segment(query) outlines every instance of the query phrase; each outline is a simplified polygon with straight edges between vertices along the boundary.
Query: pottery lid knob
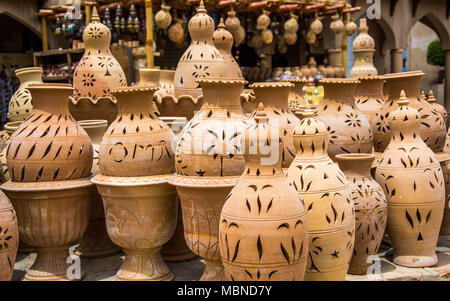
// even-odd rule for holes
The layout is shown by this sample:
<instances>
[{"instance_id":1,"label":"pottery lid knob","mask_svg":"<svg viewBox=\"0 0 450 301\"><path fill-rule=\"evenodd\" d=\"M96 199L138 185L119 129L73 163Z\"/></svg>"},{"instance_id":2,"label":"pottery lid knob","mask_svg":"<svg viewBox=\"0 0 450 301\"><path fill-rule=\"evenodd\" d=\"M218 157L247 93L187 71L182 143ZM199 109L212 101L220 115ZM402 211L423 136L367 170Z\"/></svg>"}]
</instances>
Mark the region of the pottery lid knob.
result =
<instances>
[{"instance_id":1,"label":"pottery lid knob","mask_svg":"<svg viewBox=\"0 0 450 301\"><path fill-rule=\"evenodd\" d=\"M94 5L91 18L91 22L100 22L100 18L97 11L97 9Z\"/></svg>"},{"instance_id":2,"label":"pottery lid knob","mask_svg":"<svg viewBox=\"0 0 450 301\"><path fill-rule=\"evenodd\" d=\"M436 97L435 99L434 92L431 90L429 91L428 102L433 103L437 102L436 101Z\"/></svg>"},{"instance_id":3,"label":"pottery lid knob","mask_svg":"<svg viewBox=\"0 0 450 301\"><path fill-rule=\"evenodd\" d=\"M207 11L204 5L204 1L202 0L200 2L199 8L198 6L197 11L199 13L206 13Z\"/></svg>"},{"instance_id":4,"label":"pottery lid knob","mask_svg":"<svg viewBox=\"0 0 450 301\"><path fill-rule=\"evenodd\" d=\"M398 104L401 106L405 106L409 105L409 101L404 90L402 90L400 94L400 99L399 97Z\"/></svg>"}]
</instances>

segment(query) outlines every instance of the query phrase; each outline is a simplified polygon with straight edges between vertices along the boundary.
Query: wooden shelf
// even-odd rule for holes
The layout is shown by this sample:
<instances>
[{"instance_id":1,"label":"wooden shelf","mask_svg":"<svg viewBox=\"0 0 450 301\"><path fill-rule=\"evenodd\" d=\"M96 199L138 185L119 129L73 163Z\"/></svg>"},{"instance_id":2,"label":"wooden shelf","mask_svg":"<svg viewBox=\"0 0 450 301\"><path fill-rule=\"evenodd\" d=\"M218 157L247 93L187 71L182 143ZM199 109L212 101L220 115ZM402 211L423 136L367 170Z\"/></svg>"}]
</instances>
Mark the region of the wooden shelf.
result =
<instances>
[{"instance_id":1,"label":"wooden shelf","mask_svg":"<svg viewBox=\"0 0 450 301\"><path fill-rule=\"evenodd\" d=\"M35 52L34 55L36 57L53 56L57 55L76 54L83 54L85 50L86 49L82 48L80 49L56 49L45 51L39 52Z\"/></svg>"},{"instance_id":2,"label":"wooden shelf","mask_svg":"<svg viewBox=\"0 0 450 301\"><path fill-rule=\"evenodd\" d=\"M71 79L72 77L71 75L67 75L65 76L43 76L43 80L44 82L49 81L66 81Z\"/></svg>"}]
</instances>

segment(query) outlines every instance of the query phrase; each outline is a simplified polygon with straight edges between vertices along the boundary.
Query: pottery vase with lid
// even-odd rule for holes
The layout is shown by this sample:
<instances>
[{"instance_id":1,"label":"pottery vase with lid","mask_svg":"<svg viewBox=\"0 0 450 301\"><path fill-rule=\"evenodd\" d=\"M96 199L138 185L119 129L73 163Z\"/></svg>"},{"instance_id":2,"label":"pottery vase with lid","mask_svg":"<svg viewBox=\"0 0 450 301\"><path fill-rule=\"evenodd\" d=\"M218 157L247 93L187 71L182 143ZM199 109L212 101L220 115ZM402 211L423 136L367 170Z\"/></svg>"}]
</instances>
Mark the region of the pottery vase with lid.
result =
<instances>
[{"instance_id":1,"label":"pottery vase with lid","mask_svg":"<svg viewBox=\"0 0 450 301\"><path fill-rule=\"evenodd\" d=\"M317 110L317 118L325 124L329 132L330 144L328 148L328 153L334 161L337 154L346 153L372 153L372 131L369 123L366 117L358 108L355 103L354 94L356 87L360 82L354 79L323 79L321 82L324 88L324 98L321 102Z\"/></svg>"},{"instance_id":2,"label":"pottery vase with lid","mask_svg":"<svg viewBox=\"0 0 450 301\"><path fill-rule=\"evenodd\" d=\"M29 67L15 70L15 75L20 79L20 85L9 101L9 105L8 112L7 116L9 121L13 122L18 121L22 121L27 119L33 107L32 102L32 98L30 93L27 88L28 85L38 83L42 83L42 79L43 69L40 67Z\"/></svg>"},{"instance_id":3,"label":"pottery vase with lid","mask_svg":"<svg viewBox=\"0 0 450 301\"><path fill-rule=\"evenodd\" d=\"M212 38L214 45L219 51L223 57L226 65L227 66L226 70L225 77L239 78L243 79L243 75L241 70L238 64L234 58L231 52L233 45L233 36L226 28L222 18L221 18L217 29L214 33Z\"/></svg>"},{"instance_id":4,"label":"pottery vase with lid","mask_svg":"<svg viewBox=\"0 0 450 301\"><path fill-rule=\"evenodd\" d=\"M368 28L366 18L360 19L359 35L355 39L353 43L353 53L355 58L353 66L350 72L350 77L361 76L368 76L377 75L378 72L373 63L373 59L375 52L375 41L368 33L369 28Z\"/></svg>"},{"instance_id":5,"label":"pottery vase with lid","mask_svg":"<svg viewBox=\"0 0 450 301\"><path fill-rule=\"evenodd\" d=\"M361 112L366 116L371 126L374 119L376 115L382 108L386 100L383 92L384 80L383 76L358 76L355 78L361 82L356 86L355 95L355 101L356 105Z\"/></svg>"},{"instance_id":6,"label":"pottery vase with lid","mask_svg":"<svg viewBox=\"0 0 450 301\"><path fill-rule=\"evenodd\" d=\"M412 71L400 73L385 74L384 77L388 85L388 98L383 107L376 115L373 121L372 128L374 136L374 148L375 152L383 153L390 141L392 132L389 123L389 117L391 113L399 107L398 102L401 91L404 90L409 101L409 106L419 111L421 119L420 134L425 143L435 152L442 152L445 143L446 129L443 118L435 108L420 96L420 84L421 80L424 75L423 71Z\"/></svg>"},{"instance_id":7,"label":"pottery vase with lid","mask_svg":"<svg viewBox=\"0 0 450 301\"><path fill-rule=\"evenodd\" d=\"M256 124L248 128L242 137L244 150L245 164L245 170L236 185L228 196L220 215L219 241L222 260L228 280L239 281L300 281L304 279L308 250L308 228L304 204L293 187L286 178L281 167L281 155L282 143L279 137L277 129L272 129L268 122L268 117L261 102L254 117Z\"/></svg>"},{"instance_id":8,"label":"pottery vase with lid","mask_svg":"<svg viewBox=\"0 0 450 301\"><path fill-rule=\"evenodd\" d=\"M279 130L279 136L282 141L283 145L281 157L282 159L282 168L288 168L290 165L296 154L292 134L296 125L299 123L299 119L295 115L289 108L288 104L289 94L294 85L289 82L264 82L260 83L255 83L249 86L254 90L257 103L261 102L265 106L265 111L269 119L269 125ZM256 114L256 110L252 113L252 117Z\"/></svg>"},{"instance_id":9,"label":"pottery vase with lid","mask_svg":"<svg viewBox=\"0 0 450 301\"><path fill-rule=\"evenodd\" d=\"M131 280L135 281L152 280L170 280L174 277L160 255L161 246L168 242L174 233L177 222L177 213L176 190L166 182L174 169L174 156L171 145L175 143L175 136L165 123L159 119L153 110L151 105L156 86L136 86L119 88L111 91L118 100L119 110L117 118L107 129L100 144L99 157L99 165L100 173L91 180L96 184L103 201L108 235L114 243L122 248L126 254L125 259L116 275L116 280Z\"/></svg>"},{"instance_id":10,"label":"pottery vase with lid","mask_svg":"<svg viewBox=\"0 0 450 301\"><path fill-rule=\"evenodd\" d=\"M370 257L377 254L382 241L387 221L387 204L386 197L381 187L373 178L370 173L372 165L375 159L375 155L371 154L340 154L336 156L339 167L347 178L350 183L355 212L355 240L353 254L350 264L348 274L365 275L369 267L374 263Z\"/></svg>"},{"instance_id":11,"label":"pottery vase with lid","mask_svg":"<svg viewBox=\"0 0 450 301\"><path fill-rule=\"evenodd\" d=\"M410 267L426 267L433 266L437 263L436 248L439 232L439 228L442 222L445 198L445 184L441 166L436 155L423 141L420 134L421 113L409 105L409 101L403 90L402 90L395 110L389 115L388 120L392 133L392 137L390 141L378 163L375 180L382 186L388 201L388 221L387 230L394 249L394 264Z\"/></svg>"},{"instance_id":12,"label":"pottery vase with lid","mask_svg":"<svg viewBox=\"0 0 450 301\"><path fill-rule=\"evenodd\" d=\"M14 269L14 265L19 244L19 236L18 223L16 213L11 203L5 194L0 190L0 281L10 281L12 277Z\"/></svg>"},{"instance_id":13,"label":"pottery vase with lid","mask_svg":"<svg viewBox=\"0 0 450 301\"><path fill-rule=\"evenodd\" d=\"M101 196L99 194L95 186L92 186L89 219L88 227L79 241L79 245L74 253L83 258L97 258L110 256L119 252L120 248L113 243L108 236L106 229L104 210ZM92 177L99 173L98 155L99 153L99 146L103 136L108 126L107 120L81 120L77 123L85 130L89 137L93 146L93 163L91 173Z\"/></svg>"},{"instance_id":14,"label":"pottery vase with lid","mask_svg":"<svg viewBox=\"0 0 450 301\"><path fill-rule=\"evenodd\" d=\"M103 25L100 21L96 8L94 6L91 21L87 26L83 33L83 39L85 46L85 52L74 72L73 81L74 92L69 105L70 112L76 120L91 120L95 119L106 120L110 123L114 120L117 114L117 106L115 98L111 95L111 89L127 85L125 74L118 62L111 52L110 48L111 38L111 33L107 26Z\"/></svg>"},{"instance_id":15,"label":"pottery vase with lid","mask_svg":"<svg viewBox=\"0 0 450 301\"><path fill-rule=\"evenodd\" d=\"M299 197L303 199L307 213L309 240L309 252L305 280L310 281L344 281L346 276L353 249L355 228L354 203L351 194L350 184L343 173L328 155L327 150L329 140L327 126L315 117L313 111L307 108L303 113L303 118L294 130L294 142L297 154L286 174L287 178L298 192Z\"/></svg>"},{"instance_id":16,"label":"pottery vase with lid","mask_svg":"<svg viewBox=\"0 0 450 301\"><path fill-rule=\"evenodd\" d=\"M201 109L185 127L178 141L176 149L175 162L176 173L169 183L175 186L179 194L181 202L186 243L191 250L205 260L206 266L201 280L225 280L219 247L219 223L220 213L227 196L244 170L245 163L242 151L241 138L246 128L254 123L253 119L245 115L240 104L240 95L246 82L241 79L219 78L208 78L199 80L203 90L204 100Z\"/></svg>"},{"instance_id":17,"label":"pottery vase with lid","mask_svg":"<svg viewBox=\"0 0 450 301\"><path fill-rule=\"evenodd\" d=\"M175 86L174 91L175 97L178 99L184 96L196 100L202 95L202 91L199 85L195 80L208 77L222 77L226 72L226 65L223 57L214 45L212 39L214 32L214 21L207 13L202 0L196 13L190 20L188 26L192 42L179 61L176 69L174 82Z\"/></svg>"},{"instance_id":18,"label":"pottery vase with lid","mask_svg":"<svg viewBox=\"0 0 450 301\"><path fill-rule=\"evenodd\" d=\"M20 238L28 245L37 249L37 258L33 265L26 273L25 280L79 280L84 276L80 268L70 268L71 262L67 261L70 246L81 237L87 226L88 220L90 196L92 185L88 177L92 168L93 148L88 136L70 114L67 106L69 97L73 90L69 84L35 84L28 87L33 99L34 107L29 118L21 124L11 137L7 152L7 164L12 180L0 186L11 201L16 211L19 224Z\"/></svg>"}]
</instances>

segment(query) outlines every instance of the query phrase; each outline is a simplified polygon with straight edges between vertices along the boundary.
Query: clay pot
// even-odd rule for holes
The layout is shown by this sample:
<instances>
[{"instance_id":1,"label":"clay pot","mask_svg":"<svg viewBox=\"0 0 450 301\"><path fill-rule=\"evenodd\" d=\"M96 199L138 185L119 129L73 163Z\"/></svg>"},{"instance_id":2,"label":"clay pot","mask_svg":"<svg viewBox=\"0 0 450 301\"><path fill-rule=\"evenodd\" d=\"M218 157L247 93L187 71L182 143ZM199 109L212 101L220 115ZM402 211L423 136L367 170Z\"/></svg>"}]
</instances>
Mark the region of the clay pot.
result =
<instances>
[{"instance_id":1,"label":"clay pot","mask_svg":"<svg viewBox=\"0 0 450 301\"><path fill-rule=\"evenodd\" d=\"M4 193L0 191L0 281L10 281L13 274L15 261L19 243L19 238L18 223L16 213L11 203Z\"/></svg>"},{"instance_id":2,"label":"clay pot","mask_svg":"<svg viewBox=\"0 0 450 301\"><path fill-rule=\"evenodd\" d=\"M219 51L223 57L226 65L227 66L225 76L235 78L242 78L243 80L243 75L241 70L238 64L234 58L231 52L233 44L233 37L231 33L225 28L225 24L223 23L223 19L221 18L217 29L214 33L212 38L214 45Z\"/></svg>"},{"instance_id":3,"label":"clay pot","mask_svg":"<svg viewBox=\"0 0 450 301\"><path fill-rule=\"evenodd\" d=\"M332 16L332 21L330 24L330 28L336 35L342 33L344 29L345 26L338 13L336 13L336 14Z\"/></svg>"},{"instance_id":4,"label":"clay pot","mask_svg":"<svg viewBox=\"0 0 450 301\"><path fill-rule=\"evenodd\" d=\"M319 35L321 33L323 29L323 25L317 14L316 15L314 21L310 24L309 31L316 35Z\"/></svg>"},{"instance_id":5,"label":"clay pot","mask_svg":"<svg viewBox=\"0 0 450 301\"><path fill-rule=\"evenodd\" d=\"M175 140L175 135L154 113L151 104L156 87L146 86L120 88L112 91L118 101L119 109L118 117L108 128L100 144L99 159L100 174L93 178L92 182L96 184L103 201L105 212L107 232L112 241L126 252L125 260L116 275L116 280L173 280L173 275L164 262L159 252L163 244L167 243L174 233L176 226L177 206L175 189L166 182L173 170L174 155L171 147Z\"/></svg>"},{"instance_id":6,"label":"clay pot","mask_svg":"<svg viewBox=\"0 0 450 301\"><path fill-rule=\"evenodd\" d=\"M450 196L449 198L450 190L450 169L449 162L444 163L446 164L441 164L442 169L445 183L445 201L444 214L440 232L440 235L450 235ZM446 154L450 154L450 128L446 136L446 142L444 147L444 151Z\"/></svg>"},{"instance_id":7,"label":"clay pot","mask_svg":"<svg viewBox=\"0 0 450 301\"><path fill-rule=\"evenodd\" d=\"M172 17L170 13L170 11L171 7L164 4L161 5L161 10L158 11L155 15L155 22L158 28L165 29L169 27L172 21Z\"/></svg>"},{"instance_id":8,"label":"clay pot","mask_svg":"<svg viewBox=\"0 0 450 301\"><path fill-rule=\"evenodd\" d=\"M366 116L371 126L374 119L376 115L382 108L386 100L385 99L383 91L384 79L382 76L360 76L355 78L361 82L357 86L355 92L355 101L356 105L361 112Z\"/></svg>"},{"instance_id":9,"label":"clay pot","mask_svg":"<svg viewBox=\"0 0 450 301\"><path fill-rule=\"evenodd\" d=\"M427 100L432 106L441 116L443 119L445 125L447 122L448 115L447 111L443 106L436 102L436 99L432 90L430 90L429 93Z\"/></svg>"},{"instance_id":10,"label":"clay pot","mask_svg":"<svg viewBox=\"0 0 450 301\"><path fill-rule=\"evenodd\" d=\"M371 168L376 156L369 154L341 154L336 156L337 162L350 183L355 211L355 241L353 253L348 273L351 274L364 275L372 264L372 260L369 256L375 256L378 252L385 231L387 219L387 204L386 197L381 187L371 176Z\"/></svg>"},{"instance_id":11,"label":"clay pot","mask_svg":"<svg viewBox=\"0 0 450 301\"><path fill-rule=\"evenodd\" d=\"M373 63L373 59L375 52L375 41L368 33L369 28L368 28L366 18L360 19L359 35L355 39L353 43L354 63L352 68L350 72L350 77L361 76L370 76L377 75L378 72Z\"/></svg>"},{"instance_id":12,"label":"clay pot","mask_svg":"<svg viewBox=\"0 0 450 301\"><path fill-rule=\"evenodd\" d=\"M326 74L327 74L326 78L335 78L336 74L336 71L334 67L330 65L329 64L326 68Z\"/></svg>"},{"instance_id":13,"label":"clay pot","mask_svg":"<svg viewBox=\"0 0 450 301\"><path fill-rule=\"evenodd\" d=\"M302 67L301 65L301 71L304 78L309 78L311 75L311 70L307 65L303 65Z\"/></svg>"},{"instance_id":14,"label":"clay pot","mask_svg":"<svg viewBox=\"0 0 450 301\"><path fill-rule=\"evenodd\" d=\"M257 19L257 24L256 28L259 30L263 30L268 28L271 22L270 17L270 11L265 10L264 9L262 13Z\"/></svg>"},{"instance_id":15,"label":"clay pot","mask_svg":"<svg viewBox=\"0 0 450 301\"><path fill-rule=\"evenodd\" d=\"M111 89L127 85L127 81L121 66L110 51L111 33L107 26L103 25L100 21L96 8L94 6L91 21L87 26L83 33L83 39L85 46L85 53L76 68L74 73L73 80L74 93L69 104L69 108L72 115L76 120L107 120L109 124L114 120L117 114L117 108L116 101L111 94Z\"/></svg>"},{"instance_id":16,"label":"clay pot","mask_svg":"<svg viewBox=\"0 0 450 301\"><path fill-rule=\"evenodd\" d=\"M238 45L242 44L245 40L246 34L246 30L241 26L240 25L237 31L232 33L234 40L234 44L238 46Z\"/></svg>"},{"instance_id":17,"label":"clay pot","mask_svg":"<svg viewBox=\"0 0 450 301\"><path fill-rule=\"evenodd\" d=\"M289 82L293 84L293 86L290 91L289 94L288 101L290 109L291 108L297 108L302 106L306 106L306 102L304 98L303 97L304 92L303 89L307 82L305 80L301 79L288 79L284 80L284 79L281 81L285 82Z\"/></svg>"},{"instance_id":18,"label":"clay pot","mask_svg":"<svg viewBox=\"0 0 450 301\"><path fill-rule=\"evenodd\" d=\"M278 136L277 129L271 129L268 117L261 102L255 116L256 124L245 131L242 141L245 151L245 170L236 185L228 196L220 216L219 241L222 260L228 280L239 281L300 281L304 279L307 258L308 242L306 211L302 200L298 196L297 192L284 176L281 166L282 143Z\"/></svg>"},{"instance_id":19,"label":"clay pot","mask_svg":"<svg viewBox=\"0 0 450 301\"><path fill-rule=\"evenodd\" d=\"M291 17L284 23L284 28L285 32L296 33L299 29L298 18L299 17L291 13Z\"/></svg>"},{"instance_id":20,"label":"clay pot","mask_svg":"<svg viewBox=\"0 0 450 301\"><path fill-rule=\"evenodd\" d=\"M273 34L271 30L269 29L264 29L263 31L262 29L261 36L264 44L271 44L273 41Z\"/></svg>"},{"instance_id":21,"label":"clay pot","mask_svg":"<svg viewBox=\"0 0 450 301\"><path fill-rule=\"evenodd\" d=\"M372 128L374 136L374 151L383 153L390 141L391 135L391 130L388 120L391 112L398 108L397 100L399 99L401 90L404 90L409 100L409 106L419 111L421 118L420 134L425 143L435 152L442 152L445 143L446 129L443 119L437 111L425 100L420 97L420 82L424 74L425 73L419 71L388 74L383 76L388 83L389 90L388 91L389 97L380 111L376 115L373 121Z\"/></svg>"},{"instance_id":22,"label":"clay pot","mask_svg":"<svg viewBox=\"0 0 450 301\"><path fill-rule=\"evenodd\" d=\"M324 79L325 78L327 77L327 68L323 65L319 65L318 70L322 75Z\"/></svg>"},{"instance_id":23,"label":"clay pot","mask_svg":"<svg viewBox=\"0 0 450 301\"><path fill-rule=\"evenodd\" d=\"M202 95L202 91L196 80L207 77L223 77L226 73L227 66L223 57L214 45L212 39L214 31L214 21L207 13L202 0L196 14L189 20L189 30L192 41L190 45L181 58L176 69L174 83L175 84L174 93L177 99L184 97L190 98L191 101L196 100Z\"/></svg>"},{"instance_id":24,"label":"clay pot","mask_svg":"<svg viewBox=\"0 0 450 301\"><path fill-rule=\"evenodd\" d=\"M168 32L168 36L169 38L172 42L180 44L184 42L185 37L185 33L184 29L182 25L184 20L176 18L175 20L176 22L169 28Z\"/></svg>"},{"instance_id":25,"label":"clay pot","mask_svg":"<svg viewBox=\"0 0 450 301\"><path fill-rule=\"evenodd\" d=\"M354 79L325 79L321 81L324 88L324 98L317 110L317 118L325 124L329 132L330 144L328 148L328 153L333 161L337 154L348 153L372 153L372 133L370 125L366 117L358 108L355 104L354 93L356 87L360 82Z\"/></svg>"},{"instance_id":26,"label":"clay pot","mask_svg":"<svg viewBox=\"0 0 450 301\"><path fill-rule=\"evenodd\" d=\"M350 185L342 171L332 162L327 153L329 139L326 125L317 119L313 118L314 112L307 107L303 113L303 118L294 131L294 143L297 151L297 155L285 175L297 191L300 198L304 200L307 213L309 240L309 252L305 280L311 281L341 281L345 279L352 253L355 236L355 217Z\"/></svg>"},{"instance_id":27,"label":"clay pot","mask_svg":"<svg viewBox=\"0 0 450 301\"><path fill-rule=\"evenodd\" d=\"M2 166L2 170L1 174L2 178L2 183L4 183L10 180L11 180L10 174L8 169L6 157L7 155L7 147L4 147L1 152L0 155L0 159ZM24 121L17 121L15 122L8 122L5 126L5 131L9 136L7 140L7 144L8 146L9 142L10 137L17 129L23 122Z\"/></svg>"},{"instance_id":28,"label":"clay pot","mask_svg":"<svg viewBox=\"0 0 450 301\"><path fill-rule=\"evenodd\" d=\"M314 58L315 57L310 57L309 59L308 66L309 66L311 71L311 75L312 77L316 77L318 73L317 64Z\"/></svg>"},{"instance_id":29,"label":"clay pot","mask_svg":"<svg viewBox=\"0 0 450 301\"><path fill-rule=\"evenodd\" d=\"M285 41L287 45L294 45L297 41L297 35L296 33L286 32L285 32L283 36Z\"/></svg>"},{"instance_id":30,"label":"clay pot","mask_svg":"<svg viewBox=\"0 0 450 301\"><path fill-rule=\"evenodd\" d=\"M351 36L355 34L357 30L357 25L353 19L353 17L350 21L349 20L345 26L345 30L347 35Z\"/></svg>"},{"instance_id":31,"label":"clay pot","mask_svg":"<svg viewBox=\"0 0 450 301\"><path fill-rule=\"evenodd\" d=\"M237 18L236 13L232 8L231 10L227 12L228 17L227 18L225 21L224 27L225 26L226 26L226 30L230 32L231 33L238 31L241 26L241 24L239 18Z\"/></svg>"},{"instance_id":32,"label":"clay pot","mask_svg":"<svg viewBox=\"0 0 450 301\"><path fill-rule=\"evenodd\" d=\"M20 86L12 96L9 102L9 107L7 116L10 121L14 122L19 121L23 121L27 119L33 107L31 94L27 89L28 85L38 83L42 83L42 77L43 69L40 67L30 67L28 68L17 69L15 72L20 81Z\"/></svg>"},{"instance_id":33,"label":"clay pot","mask_svg":"<svg viewBox=\"0 0 450 301\"><path fill-rule=\"evenodd\" d=\"M379 162L376 171L376 180L382 186L388 200L388 221L387 230L394 249L394 264L410 267L425 267L434 266L437 262L437 257L435 252L443 215L445 194L445 185L441 167L437 157L433 152L423 141L420 134L421 113L409 105L409 101L404 92L401 91L400 98L396 103L397 108L388 117L389 125L392 131L392 137Z\"/></svg>"},{"instance_id":34,"label":"clay pot","mask_svg":"<svg viewBox=\"0 0 450 301\"><path fill-rule=\"evenodd\" d=\"M75 254L83 258L97 258L110 256L119 252L120 248L112 243L106 231L104 210L101 196L99 194L95 186L93 184L91 194L89 220L88 227L81 238ZM84 120L77 123L86 131L90 139L94 149L93 158L93 164L91 174L95 177L99 172L98 156L99 152L99 145L108 125L106 120Z\"/></svg>"},{"instance_id":35,"label":"clay pot","mask_svg":"<svg viewBox=\"0 0 450 301\"><path fill-rule=\"evenodd\" d=\"M244 161L240 138L246 128L255 122L243 113L240 103L240 95L245 81L241 79L210 78L199 80L203 90L204 99L202 108L186 126L178 141L175 159L176 175L168 182L176 187L179 194L181 203L186 243L191 250L205 260L206 266L201 280L225 280L218 243L219 237L219 216L226 198L244 170Z\"/></svg>"},{"instance_id":36,"label":"clay pot","mask_svg":"<svg viewBox=\"0 0 450 301\"><path fill-rule=\"evenodd\" d=\"M292 136L295 127L299 122L299 120L294 113L290 111L288 104L289 94L294 85L288 82L267 82L263 83L255 83L249 86L254 90L257 102L263 104L265 108L265 111L269 119L269 126L279 130L279 134L283 144L282 152L281 156L282 160L282 167L287 168L289 167L296 154ZM252 115L252 117L256 115L256 110Z\"/></svg>"},{"instance_id":37,"label":"clay pot","mask_svg":"<svg viewBox=\"0 0 450 301\"><path fill-rule=\"evenodd\" d=\"M346 78L346 72L343 66L341 65L343 64L338 64L338 65L334 67L335 71L335 77L338 78Z\"/></svg>"}]
</instances>

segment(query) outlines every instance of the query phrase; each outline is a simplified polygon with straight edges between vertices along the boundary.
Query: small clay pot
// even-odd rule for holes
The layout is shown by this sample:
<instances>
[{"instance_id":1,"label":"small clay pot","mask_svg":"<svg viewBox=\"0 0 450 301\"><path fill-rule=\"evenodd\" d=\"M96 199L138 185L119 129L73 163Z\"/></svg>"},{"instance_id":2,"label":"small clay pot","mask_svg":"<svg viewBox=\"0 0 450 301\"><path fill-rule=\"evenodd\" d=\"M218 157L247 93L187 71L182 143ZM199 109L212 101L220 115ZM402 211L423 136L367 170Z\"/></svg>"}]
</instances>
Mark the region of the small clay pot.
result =
<instances>
[{"instance_id":1,"label":"small clay pot","mask_svg":"<svg viewBox=\"0 0 450 301\"><path fill-rule=\"evenodd\" d=\"M172 17L170 13L170 6L168 6L164 4L161 5L161 10L158 11L155 15L155 22L158 27L162 29L165 29L169 27L172 21Z\"/></svg>"}]
</instances>

